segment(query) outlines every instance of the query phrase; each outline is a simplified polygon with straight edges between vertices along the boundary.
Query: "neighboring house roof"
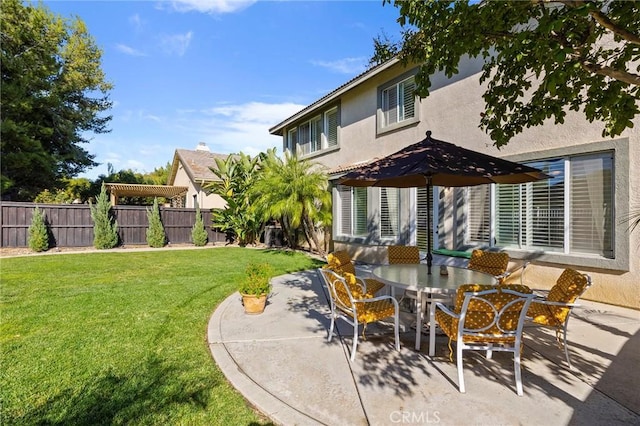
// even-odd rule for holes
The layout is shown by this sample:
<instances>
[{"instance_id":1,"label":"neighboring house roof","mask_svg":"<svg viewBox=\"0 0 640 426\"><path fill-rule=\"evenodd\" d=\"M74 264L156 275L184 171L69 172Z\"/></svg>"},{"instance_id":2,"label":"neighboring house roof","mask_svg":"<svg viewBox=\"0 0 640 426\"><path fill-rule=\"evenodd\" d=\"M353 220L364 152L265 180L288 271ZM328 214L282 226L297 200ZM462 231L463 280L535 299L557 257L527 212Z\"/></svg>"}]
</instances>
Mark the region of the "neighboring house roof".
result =
<instances>
[{"instance_id":1,"label":"neighboring house roof","mask_svg":"<svg viewBox=\"0 0 640 426\"><path fill-rule=\"evenodd\" d=\"M397 57L395 57L362 73L310 105L271 128L268 130L272 134L282 136L284 128L301 118L311 110L321 107L339 98L345 93L374 76L388 69L400 61Z\"/></svg>"},{"instance_id":2,"label":"neighboring house roof","mask_svg":"<svg viewBox=\"0 0 640 426\"><path fill-rule=\"evenodd\" d=\"M180 165L182 166L192 182L201 184L220 180L210 169L210 167L216 168L215 158L225 160L230 154L224 154L212 153L207 150L201 149L192 150L182 149L177 149L175 152L170 175L168 180L169 184L173 184Z\"/></svg>"}]
</instances>

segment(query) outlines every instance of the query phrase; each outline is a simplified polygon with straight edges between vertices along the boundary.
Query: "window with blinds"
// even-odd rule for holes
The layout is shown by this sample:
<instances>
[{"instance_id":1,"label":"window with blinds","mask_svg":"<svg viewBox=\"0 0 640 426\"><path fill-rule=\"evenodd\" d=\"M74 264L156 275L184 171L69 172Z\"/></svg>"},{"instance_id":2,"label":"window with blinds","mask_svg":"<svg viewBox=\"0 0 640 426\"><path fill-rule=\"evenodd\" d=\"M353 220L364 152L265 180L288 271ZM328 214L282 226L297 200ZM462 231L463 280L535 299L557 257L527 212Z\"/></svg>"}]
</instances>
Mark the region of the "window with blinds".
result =
<instances>
[{"instance_id":1,"label":"window with blinds","mask_svg":"<svg viewBox=\"0 0 640 426\"><path fill-rule=\"evenodd\" d=\"M613 205L614 201L613 156L611 152L567 157L527 163L551 176L551 179L517 185L496 185L496 245L504 247L513 247L570 253L584 253L597 254L609 258L613 258Z\"/></svg>"},{"instance_id":2,"label":"window with blinds","mask_svg":"<svg viewBox=\"0 0 640 426\"><path fill-rule=\"evenodd\" d=\"M594 155L588 155L571 158L570 172L571 180L570 203L570 243L573 250L588 253L601 254L606 257L613 258L613 156L611 152Z\"/></svg>"},{"instance_id":3,"label":"window with blinds","mask_svg":"<svg viewBox=\"0 0 640 426\"><path fill-rule=\"evenodd\" d=\"M297 128L296 128L289 130L288 135L286 147L292 154L296 154L297 146L298 142L297 135Z\"/></svg>"},{"instance_id":4,"label":"window with blinds","mask_svg":"<svg viewBox=\"0 0 640 426\"><path fill-rule=\"evenodd\" d=\"M337 189L340 202L339 211L340 216L338 224L338 230L341 235L354 236L360 236L368 234L368 221L367 198L367 188L352 187L339 185Z\"/></svg>"},{"instance_id":5,"label":"window with blinds","mask_svg":"<svg viewBox=\"0 0 640 426\"><path fill-rule=\"evenodd\" d=\"M338 121L339 123L338 107L335 107L307 121L303 122L289 130L285 145L292 153L298 153L302 156L314 153L338 145Z\"/></svg>"},{"instance_id":6,"label":"window with blinds","mask_svg":"<svg viewBox=\"0 0 640 426\"><path fill-rule=\"evenodd\" d=\"M381 107L383 114L383 127L387 127L392 125L415 117L415 81L413 76L382 90L381 94L382 98L381 103Z\"/></svg>"},{"instance_id":7,"label":"window with blinds","mask_svg":"<svg viewBox=\"0 0 640 426\"><path fill-rule=\"evenodd\" d=\"M298 138L298 143L301 151L303 155L309 154L311 151L310 145L311 135L311 122L305 122L299 126L297 134Z\"/></svg>"},{"instance_id":8,"label":"window with blinds","mask_svg":"<svg viewBox=\"0 0 640 426\"><path fill-rule=\"evenodd\" d=\"M326 147L332 147L338 145L338 111L337 107L325 113L325 129Z\"/></svg>"},{"instance_id":9,"label":"window with blinds","mask_svg":"<svg viewBox=\"0 0 640 426\"><path fill-rule=\"evenodd\" d=\"M467 191L467 210L466 215L467 221L467 225L465 229L465 242L469 244L486 245L490 243L490 227L491 223L490 210L490 185L480 185L469 187Z\"/></svg>"},{"instance_id":10,"label":"window with blinds","mask_svg":"<svg viewBox=\"0 0 640 426\"><path fill-rule=\"evenodd\" d=\"M357 187L353 187L353 200L352 204L353 226L352 234L358 236L366 235L368 232L368 225L367 227L368 220L367 197L367 188Z\"/></svg>"},{"instance_id":11,"label":"window with blinds","mask_svg":"<svg viewBox=\"0 0 640 426\"><path fill-rule=\"evenodd\" d=\"M398 188L380 188L380 233L381 237L395 237L398 235L399 225L399 192Z\"/></svg>"},{"instance_id":12,"label":"window with blinds","mask_svg":"<svg viewBox=\"0 0 640 426\"><path fill-rule=\"evenodd\" d=\"M339 222L339 233L342 235L352 235L352 189L351 187L339 185L337 188L340 205L339 215L340 213Z\"/></svg>"},{"instance_id":13,"label":"window with blinds","mask_svg":"<svg viewBox=\"0 0 640 426\"><path fill-rule=\"evenodd\" d=\"M428 197L432 197L433 192L431 187L428 195L426 187L418 187L416 191L417 198L416 203L416 244L420 249L427 250L429 229L428 228ZM432 227L434 222L432 220Z\"/></svg>"}]
</instances>

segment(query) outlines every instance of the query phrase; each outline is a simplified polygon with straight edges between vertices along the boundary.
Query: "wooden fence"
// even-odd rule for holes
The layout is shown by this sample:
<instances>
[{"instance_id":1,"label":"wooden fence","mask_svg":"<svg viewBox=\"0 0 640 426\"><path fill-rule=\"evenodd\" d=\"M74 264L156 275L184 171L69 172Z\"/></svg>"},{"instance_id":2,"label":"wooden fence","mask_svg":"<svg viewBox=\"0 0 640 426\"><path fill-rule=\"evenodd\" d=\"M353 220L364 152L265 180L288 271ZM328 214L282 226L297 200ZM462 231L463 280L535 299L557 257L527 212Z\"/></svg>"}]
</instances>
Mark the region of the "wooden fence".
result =
<instances>
[{"instance_id":1,"label":"wooden fence","mask_svg":"<svg viewBox=\"0 0 640 426\"><path fill-rule=\"evenodd\" d=\"M93 222L91 218L89 205L62 205L7 202L1 202L0 207L0 247L27 247L28 228L31 223L33 210L37 206L44 212L47 225L50 232L50 247L88 247L93 245ZM146 245L146 231L148 226L147 207L143 206L134 206L118 205L112 207L112 212L118 223L118 231L121 245ZM192 242L191 231L195 222L195 209L181 208L168 208L160 207L161 218L168 241L174 244ZM225 234L211 228L211 211L202 211L203 221L209 237L209 243L225 242Z\"/></svg>"}]
</instances>

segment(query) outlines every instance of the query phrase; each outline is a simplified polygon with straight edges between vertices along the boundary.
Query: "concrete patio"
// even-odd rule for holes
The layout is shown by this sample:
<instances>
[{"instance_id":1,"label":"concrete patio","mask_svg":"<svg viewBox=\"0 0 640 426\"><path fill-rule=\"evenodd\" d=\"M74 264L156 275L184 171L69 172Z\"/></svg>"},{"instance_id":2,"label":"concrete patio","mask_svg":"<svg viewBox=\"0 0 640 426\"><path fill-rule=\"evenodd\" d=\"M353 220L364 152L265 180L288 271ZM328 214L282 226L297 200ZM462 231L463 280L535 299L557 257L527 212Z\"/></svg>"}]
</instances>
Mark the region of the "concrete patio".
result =
<instances>
[{"instance_id":1,"label":"concrete patio","mask_svg":"<svg viewBox=\"0 0 640 426\"><path fill-rule=\"evenodd\" d=\"M569 326L570 351L575 371L566 369L563 352L557 346L553 332L535 326L527 327L523 360L524 397L516 396L512 354L495 353L492 360L486 360L481 352L465 354L465 395L458 392L456 366L449 361L446 337L438 337L436 357L427 357L428 337L423 335L421 352L413 350L415 332L408 327L401 335L402 347L400 352L393 350L392 327L367 327L367 341L360 342L354 363L349 361L352 329L343 322L338 322L340 336L327 343L329 305L316 270L274 277L273 293L263 314L254 316L244 314L239 294L234 294L220 304L210 319L208 330L208 342L214 359L231 383L250 403L276 423L284 425L391 425L395 424L490 425L625 425L640 424L640 312L628 309L586 301L574 313Z\"/></svg>"}]
</instances>

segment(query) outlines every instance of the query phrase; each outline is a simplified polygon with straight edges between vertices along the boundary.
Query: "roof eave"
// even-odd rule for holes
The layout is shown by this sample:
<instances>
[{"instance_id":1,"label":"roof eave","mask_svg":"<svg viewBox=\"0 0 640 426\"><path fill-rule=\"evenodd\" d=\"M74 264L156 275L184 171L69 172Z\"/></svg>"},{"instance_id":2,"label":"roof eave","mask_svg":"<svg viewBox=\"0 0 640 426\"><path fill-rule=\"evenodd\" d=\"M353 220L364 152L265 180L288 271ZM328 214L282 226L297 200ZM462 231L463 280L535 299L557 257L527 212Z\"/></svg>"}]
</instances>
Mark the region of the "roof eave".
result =
<instances>
[{"instance_id":1,"label":"roof eave","mask_svg":"<svg viewBox=\"0 0 640 426\"><path fill-rule=\"evenodd\" d=\"M341 86L285 120L269 129L269 133L273 135L282 136L285 128L292 123L298 120L311 111L320 108L337 99L347 92L351 90L371 78L388 69L400 61L396 56L390 60L379 65L363 73Z\"/></svg>"}]
</instances>

